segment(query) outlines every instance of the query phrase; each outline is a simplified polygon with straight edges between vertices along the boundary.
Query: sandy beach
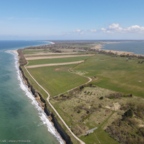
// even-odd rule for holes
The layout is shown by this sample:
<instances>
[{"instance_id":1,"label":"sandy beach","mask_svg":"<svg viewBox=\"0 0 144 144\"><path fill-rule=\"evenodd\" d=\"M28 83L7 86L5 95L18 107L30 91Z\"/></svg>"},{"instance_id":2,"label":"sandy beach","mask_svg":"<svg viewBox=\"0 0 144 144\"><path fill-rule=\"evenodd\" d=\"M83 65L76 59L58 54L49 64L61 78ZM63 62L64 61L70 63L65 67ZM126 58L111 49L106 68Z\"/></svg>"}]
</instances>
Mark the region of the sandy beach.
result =
<instances>
[{"instance_id":1,"label":"sandy beach","mask_svg":"<svg viewBox=\"0 0 144 144\"><path fill-rule=\"evenodd\" d=\"M98 50L102 49L103 45L101 44L96 44L95 46L90 49L93 49Z\"/></svg>"},{"instance_id":2,"label":"sandy beach","mask_svg":"<svg viewBox=\"0 0 144 144\"><path fill-rule=\"evenodd\" d=\"M103 49L103 45L105 44L109 44L118 43L120 42L102 42L102 44L97 44L93 47L90 49L100 51L108 53L112 53L118 55L133 55L138 56L138 55L133 53L133 52L122 51L110 50Z\"/></svg>"}]
</instances>

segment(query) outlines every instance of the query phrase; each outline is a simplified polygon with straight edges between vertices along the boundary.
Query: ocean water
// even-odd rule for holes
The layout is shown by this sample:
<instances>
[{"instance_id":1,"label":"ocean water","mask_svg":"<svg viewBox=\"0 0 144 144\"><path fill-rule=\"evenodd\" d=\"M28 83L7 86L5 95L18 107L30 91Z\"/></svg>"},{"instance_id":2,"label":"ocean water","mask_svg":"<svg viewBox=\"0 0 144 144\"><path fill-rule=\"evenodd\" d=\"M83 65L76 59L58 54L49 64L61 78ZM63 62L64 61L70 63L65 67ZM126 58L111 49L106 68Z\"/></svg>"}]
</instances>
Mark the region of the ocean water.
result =
<instances>
[{"instance_id":1,"label":"ocean water","mask_svg":"<svg viewBox=\"0 0 144 144\"><path fill-rule=\"evenodd\" d=\"M27 87L23 84L18 67L18 58L16 54L12 53L11 49L12 50L24 47L31 46L35 45L48 44L48 42L36 41L0 41L0 143L15 143L22 144L20 143L42 144L57 144L61 143L62 144L63 142L59 135L55 129L52 124L46 117L46 116L42 110L38 105L31 93L28 91Z\"/></svg>"},{"instance_id":2,"label":"ocean water","mask_svg":"<svg viewBox=\"0 0 144 144\"><path fill-rule=\"evenodd\" d=\"M123 51L132 52L136 54L144 55L144 41L140 41L141 40L137 41L110 41L115 43L108 43L103 45L103 49L110 50L114 50Z\"/></svg>"}]
</instances>

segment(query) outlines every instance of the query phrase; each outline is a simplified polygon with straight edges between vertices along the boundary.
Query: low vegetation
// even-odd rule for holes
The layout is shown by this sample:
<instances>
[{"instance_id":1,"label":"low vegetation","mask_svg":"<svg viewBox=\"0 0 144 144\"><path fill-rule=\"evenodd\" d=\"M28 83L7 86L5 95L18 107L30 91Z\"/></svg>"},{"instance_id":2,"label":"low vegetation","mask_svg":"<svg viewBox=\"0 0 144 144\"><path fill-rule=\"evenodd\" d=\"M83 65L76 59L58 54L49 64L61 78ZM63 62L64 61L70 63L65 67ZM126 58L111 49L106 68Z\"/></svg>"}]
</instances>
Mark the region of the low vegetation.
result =
<instances>
[{"instance_id":1,"label":"low vegetation","mask_svg":"<svg viewBox=\"0 0 144 144\"><path fill-rule=\"evenodd\" d=\"M61 94L60 96L54 97L50 100L54 106L65 120L66 122L74 133L82 139L88 144L89 144L101 141L101 144L106 144L107 140L113 144L118 143L111 138L110 138L108 134L105 132L105 128L118 118L122 116L119 114L124 112L120 109L120 108L122 104L124 104L126 99L130 99L132 98L127 98L123 99L119 98L112 99L108 98L110 95L115 94L120 95L119 93L91 85L92 86L87 85L89 86L84 86L82 89L81 87L77 89L65 94ZM92 131L91 130L95 128L95 129L96 130Z\"/></svg>"},{"instance_id":2,"label":"low vegetation","mask_svg":"<svg viewBox=\"0 0 144 144\"><path fill-rule=\"evenodd\" d=\"M125 144L143 144L144 142L144 103L142 102L130 102L123 106L122 108L125 111L121 118L114 121L111 125L107 127L106 131L114 138L119 142Z\"/></svg>"},{"instance_id":3,"label":"low vegetation","mask_svg":"<svg viewBox=\"0 0 144 144\"><path fill-rule=\"evenodd\" d=\"M20 66L23 66L27 64L27 62L24 55L22 50L20 49L18 50L19 62Z\"/></svg>"}]
</instances>

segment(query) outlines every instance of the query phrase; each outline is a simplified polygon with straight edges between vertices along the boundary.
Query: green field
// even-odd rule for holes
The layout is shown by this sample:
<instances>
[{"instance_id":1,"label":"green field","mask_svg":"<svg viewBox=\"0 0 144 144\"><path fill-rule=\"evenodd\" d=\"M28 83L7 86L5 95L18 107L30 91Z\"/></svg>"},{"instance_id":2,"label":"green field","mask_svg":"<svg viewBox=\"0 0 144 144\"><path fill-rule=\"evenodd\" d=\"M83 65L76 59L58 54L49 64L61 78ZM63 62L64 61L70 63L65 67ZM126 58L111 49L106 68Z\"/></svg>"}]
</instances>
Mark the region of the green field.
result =
<instances>
[{"instance_id":1,"label":"green field","mask_svg":"<svg viewBox=\"0 0 144 144\"><path fill-rule=\"evenodd\" d=\"M24 49L23 52L25 54L31 54L44 53L48 53L50 51L48 49L44 50L46 49Z\"/></svg>"},{"instance_id":2,"label":"green field","mask_svg":"<svg viewBox=\"0 0 144 144\"><path fill-rule=\"evenodd\" d=\"M88 79L72 73L68 72L68 69L72 66L55 66L51 67L44 67L40 68L28 69L29 71L38 82L51 94L51 96L59 95L58 94L66 92L68 90L83 84L84 83L88 81Z\"/></svg>"},{"instance_id":3,"label":"green field","mask_svg":"<svg viewBox=\"0 0 144 144\"><path fill-rule=\"evenodd\" d=\"M74 68L75 71L87 72L86 74L87 76L96 77L97 79L93 83L97 84L98 86L116 91L127 93L131 93L137 96L139 96L144 97L144 89L143 91L144 85L144 75L143 77L144 71L144 64L138 64L139 59L135 58L131 58L131 59L120 57L103 55L101 54L97 54L97 55L90 58L84 63L83 63L79 65Z\"/></svg>"},{"instance_id":4,"label":"green field","mask_svg":"<svg viewBox=\"0 0 144 144\"><path fill-rule=\"evenodd\" d=\"M54 63L58 63L73 62L87 59L90 57L88 56L82 56L80 57L75 57L61 58L46 59L33 60L29 60L28 63L28 65L32 65L45 64Z\"/></svg>"}]
</instances>

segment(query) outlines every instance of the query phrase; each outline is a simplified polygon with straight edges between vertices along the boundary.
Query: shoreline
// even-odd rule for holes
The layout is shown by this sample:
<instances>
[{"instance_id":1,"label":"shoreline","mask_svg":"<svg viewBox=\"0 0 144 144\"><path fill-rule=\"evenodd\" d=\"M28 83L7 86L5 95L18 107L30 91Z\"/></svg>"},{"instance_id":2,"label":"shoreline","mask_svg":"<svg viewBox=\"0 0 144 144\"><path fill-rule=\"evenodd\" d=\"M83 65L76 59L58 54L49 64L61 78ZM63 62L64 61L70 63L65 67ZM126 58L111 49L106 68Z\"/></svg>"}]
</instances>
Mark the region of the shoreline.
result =
<instances>
[{"instance_id":1,"label":"shoreline","mask_svg":"<svg viewBox=\"0 0 144 144\"><path fill-rule=\"evenodd\" d=\"M25 62L26 60L21 50L17 50L17 51L19 55L19 69L21 72L23 79L29 90L33 95L35 97L39 96L38 100L39 99L40 100L39 102L43 105L43 109L48 118L50 118L50 120L53 124L55 128L60 135L63 140L64 140L64 144L73 144L72 140L70 139L75 139L75 141L79 142L81 144L86 144L74 134L69 127L65 122L61 116L59 114L52 104L50 103L49 98L50 94L39 84L37 82L29 72L25 66L26 63L21 61L21 57ZM35 81L41 89L43 89L48 96L47 98L43 98L43 97L33 86L29 80L29 76ZM29 75L28 77L27 74ZM64 129L66 128L67 130ZM61 144L63 144L62 142Z\"/></svg>"},{"instance_id":2,"label":"shoreline","mask_svg":"<svg viewBox=\"0 0 144 144\"><path fill-rule=\"evenodd\" d=\"M114 50L108 50L103 48L105 44L110 44L121 43L119 42L104 42L100 44L95 44L95 46L90 49L98 52L103 52L108 53L115 54L119 56L123 55L124 56L133 56L137 57L141 56L144 57L144 54L137 54L133 52L126 51Z\"/></svg>"},{"instance_id":3,"label":"shoreline","mask_svg":"<svg viewBox=\"0 0 144 144\"><path fill-rule=\"evenodd\" d=\"M32 101L32 103L38 111L39 115L40 118L43 123L44 124L45 124L48 129L48 133L49 131L57 140L60 144L68 144L64 138L63 137L61 133L58 132L60 131L56 126L56 125L58 126L60 125L55 123L58 123L53 114L52 115L48 109L47 109L45 101L42 97L40 93L36 91L25 76L24 73L20 67L19 60L19 56L17 50L11 50L6 52L13 54L14 55L16 71L17 71L17 77L20 84L21 89L25 92L26 96Z\"/></svg>"}]
</instances>

